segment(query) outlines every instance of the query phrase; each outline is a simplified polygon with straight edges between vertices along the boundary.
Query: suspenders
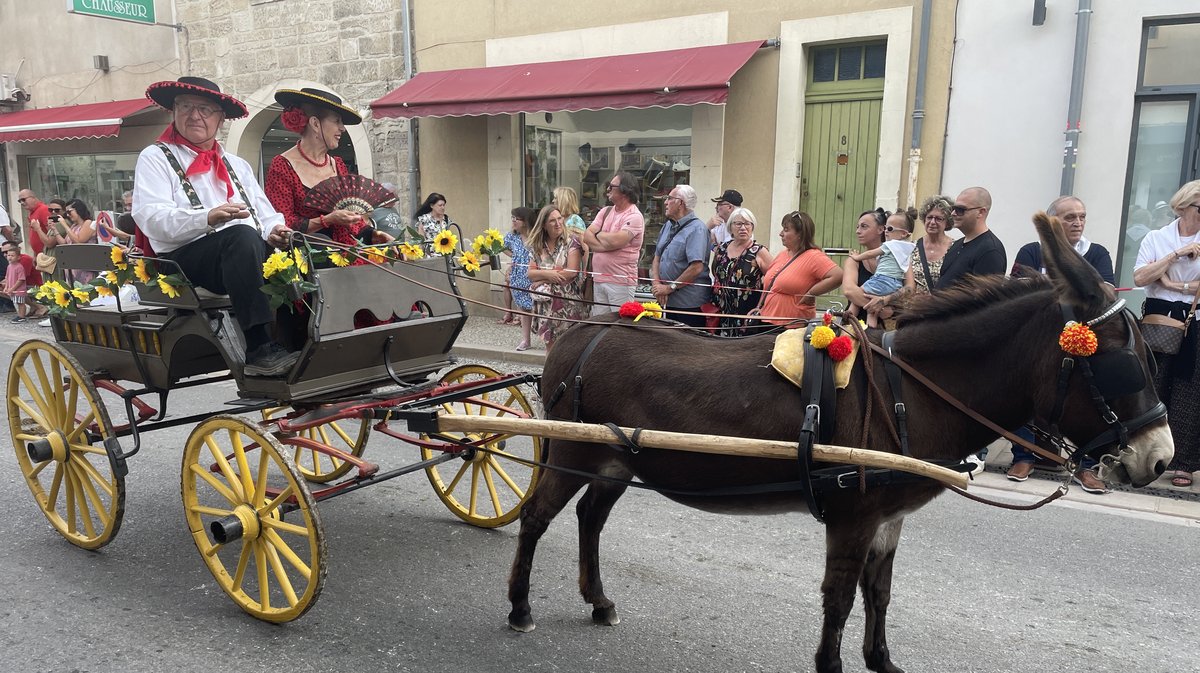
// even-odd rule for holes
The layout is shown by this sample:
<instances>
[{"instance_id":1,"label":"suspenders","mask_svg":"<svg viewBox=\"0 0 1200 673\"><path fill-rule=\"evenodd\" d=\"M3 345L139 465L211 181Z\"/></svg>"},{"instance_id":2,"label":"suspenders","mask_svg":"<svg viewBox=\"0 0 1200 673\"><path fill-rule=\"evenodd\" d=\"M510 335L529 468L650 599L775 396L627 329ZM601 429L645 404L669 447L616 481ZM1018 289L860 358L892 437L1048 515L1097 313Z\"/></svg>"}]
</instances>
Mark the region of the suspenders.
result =
<instances>
[{"instance_id":1,"label":"suspenders","mask_svg":"<svg viewBox=\"0 0 1200 673\"><path fill-rule=\"evenodd\" d=\"M181 182L184 192L194 209L200 209L204 208L193 186L187 178L184 170L176 157L162 141L154 143L164 154L167 160ZM262 235L262 226L241 182L228 159L222 155L222 160L225 164L228 172L237 191L249 211L257 229Z\"/></svg>"}]
</instances>

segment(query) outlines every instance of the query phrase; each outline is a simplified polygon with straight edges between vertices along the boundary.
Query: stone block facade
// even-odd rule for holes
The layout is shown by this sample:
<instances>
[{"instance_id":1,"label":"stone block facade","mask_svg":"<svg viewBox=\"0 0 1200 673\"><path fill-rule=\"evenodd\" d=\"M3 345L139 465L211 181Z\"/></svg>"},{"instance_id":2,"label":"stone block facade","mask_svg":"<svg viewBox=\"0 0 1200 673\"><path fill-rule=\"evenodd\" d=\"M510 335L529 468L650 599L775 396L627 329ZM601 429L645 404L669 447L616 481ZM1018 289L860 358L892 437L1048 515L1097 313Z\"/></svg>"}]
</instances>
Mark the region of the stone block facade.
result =
<instances>
[{"instance_id":1,"label":"stone block facade","mask_svg":"<svg viewBox=\"0 0 1200 673\"><path fill-rule=\"evenodd\" d=\"M222 88L247 101L254 93L281 80L299 79L322 83L359 110L404 82L403 32L407 26L399 0L308 0L304 3L284 0L178 0L179 21L187 28L182 43L186 73L215 80ZM371 143L375 181L394 183L401 198L401 212L412 212L417 204L408 204L410 170L407 157L409 123L401 120L367 118L363 123Z\"/></svg>"}]
</instances>

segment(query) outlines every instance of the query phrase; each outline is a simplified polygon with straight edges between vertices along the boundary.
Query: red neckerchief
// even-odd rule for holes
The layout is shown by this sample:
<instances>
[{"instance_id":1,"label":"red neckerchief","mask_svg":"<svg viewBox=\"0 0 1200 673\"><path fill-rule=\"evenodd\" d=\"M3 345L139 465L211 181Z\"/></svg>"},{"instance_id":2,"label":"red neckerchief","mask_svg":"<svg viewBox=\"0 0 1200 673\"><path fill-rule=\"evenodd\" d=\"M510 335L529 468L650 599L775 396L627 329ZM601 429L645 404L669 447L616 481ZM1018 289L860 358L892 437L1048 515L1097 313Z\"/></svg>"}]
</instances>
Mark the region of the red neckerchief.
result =
<instances>
[{"instance_id":1,"label":"red neckerchief","mask_svg":"<svg viewBox=\"0 0 1200 673\"><path fill-rule=\"evenodd\" d=\"M180 145L196 152L197 156L185 170L187 176L197 175L214 171L217 178L225 183L227 190L227 198L232 198L234 189L231 179L225 164L221 159L219 142L214 141L211 149L204 150L178 133L172 123L158 138L158 141Z\"/></svg>"}]
</instances>

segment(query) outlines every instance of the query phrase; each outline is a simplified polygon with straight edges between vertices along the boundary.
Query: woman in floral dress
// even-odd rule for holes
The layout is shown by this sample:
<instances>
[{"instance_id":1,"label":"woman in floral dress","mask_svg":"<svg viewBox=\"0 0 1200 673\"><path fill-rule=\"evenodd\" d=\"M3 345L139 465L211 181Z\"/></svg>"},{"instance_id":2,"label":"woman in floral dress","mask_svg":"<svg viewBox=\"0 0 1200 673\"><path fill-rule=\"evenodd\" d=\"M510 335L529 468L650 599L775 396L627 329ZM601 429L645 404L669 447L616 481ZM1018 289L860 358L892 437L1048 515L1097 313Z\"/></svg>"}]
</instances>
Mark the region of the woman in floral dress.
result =
<instances>
[{"instance_id":1,"label":"woman in floral dress","mask_svg":"<svg viewBox=\"0 0 1200 673\"><path fill-rule=\"evenodd\" d=\"M512 257L513 261L508 274L508 286L511 293L513 304L520 310L519 321L522 331L522 339L515 350L526 351L530 345L533 303L529 293L530 279L528 275L531 259L530 253L526 243L534 213L533 209L526 207L516 207L511 212L512 229L504 237L504 252Z\"/></svg>"},{"instance_id":2,"label":"woman in floral dress","mask_svg":"<svg viewBox=\"0 0 1200 673\"><path fill-rule=\"evenodd\" d=\"M750 319L744 316L759 304L763 275L772 262L772 256L765 246L756 243L753 236L757 218L747 208L738 208L731 212L727 224L733 239L717 247L712 265L714 300L719 313L737 316L720 318L718 334L722 336L742 336Z\"/></svg>"},{"instance_id":3,"label":"woman in floral dress","mask_svg":"<svg viewBox=\"0 0 1200 673\"><path fill-rule=\"evenodd\" d=\"M557 337L572 325L574 321L584 318L581 271L583 252L578 240L568 234L565 228L565 219L554 204L542 208L528 239L533 260L528 273L534 290L543 294L534 294L534 301L539 320L538 332L549 351Z\"/></svg>"}]
</instances>

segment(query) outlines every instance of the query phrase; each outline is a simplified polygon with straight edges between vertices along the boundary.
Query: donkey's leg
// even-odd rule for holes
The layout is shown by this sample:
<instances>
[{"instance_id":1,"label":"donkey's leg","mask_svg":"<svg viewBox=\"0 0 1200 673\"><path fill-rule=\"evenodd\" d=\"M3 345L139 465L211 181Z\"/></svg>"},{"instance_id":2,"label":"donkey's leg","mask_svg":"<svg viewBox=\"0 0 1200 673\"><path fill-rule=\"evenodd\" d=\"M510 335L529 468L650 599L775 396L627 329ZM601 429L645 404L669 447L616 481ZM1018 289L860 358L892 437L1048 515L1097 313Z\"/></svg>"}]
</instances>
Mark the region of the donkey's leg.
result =
<instances>
[{"instance_id":1,"label":"donkey's leg","mask_svg":"<svg viewBox=\"0 0 1200 673\"><path fill-rule=\"evenodd\" d=\"M869 519L856 521L850 518L829 522L826 527L827 551L825 575L822 584L824 618L820 643L815 659L817 673L842 673L841 646L844 626L853 605L856 585L862 573L868 550L878 528L878 522Z\"/></svg>"},{"instance_id":2,"label":"donkey's leg","mask_svg":"<svg viewBox=\"0 0 1200 673\"><path fill-rule=\"evenodd\" d=\"M894 557L904 518L899 518L881 525L868 553L860 582L865 607L865 629L863 651L867 668L878 673L903 673L902 669L892 663L886 641L886 614L890 599Z\"/></svg>"},{"instance_id":3,"label":"donkey's leg","mask_svg":"<svg viewBox=\"0 0 1200 673\"><path fill-rule=\"evenodd\" d=\"M579 523L579 540L580 552L579 587L584 600L593 606L592 618L594 623L612 626L619 623L614 603L605 596L600 575L599 558L600 534L615 503L626 490L626 486L609 482L593 481L576 507Z\"/></svg>"},{"instance_id":4,"label":"donkey's leg","mask_svg":"<svg viewBox=\"0 0 1200 673\"><path fill-rule=\"evenodd\" d=\"M550 523L575 494L586 484L588 479L551 470L544 470L541 479L521 510L517 549L509 577L509 598L512 608L508 618L509 626L516 631L529 632L535 628L529 600L530 576L534 553L538 542ZM555 457L561 457L569 448L565 442L554 442Z\"/></svg>"}]
</instances>

